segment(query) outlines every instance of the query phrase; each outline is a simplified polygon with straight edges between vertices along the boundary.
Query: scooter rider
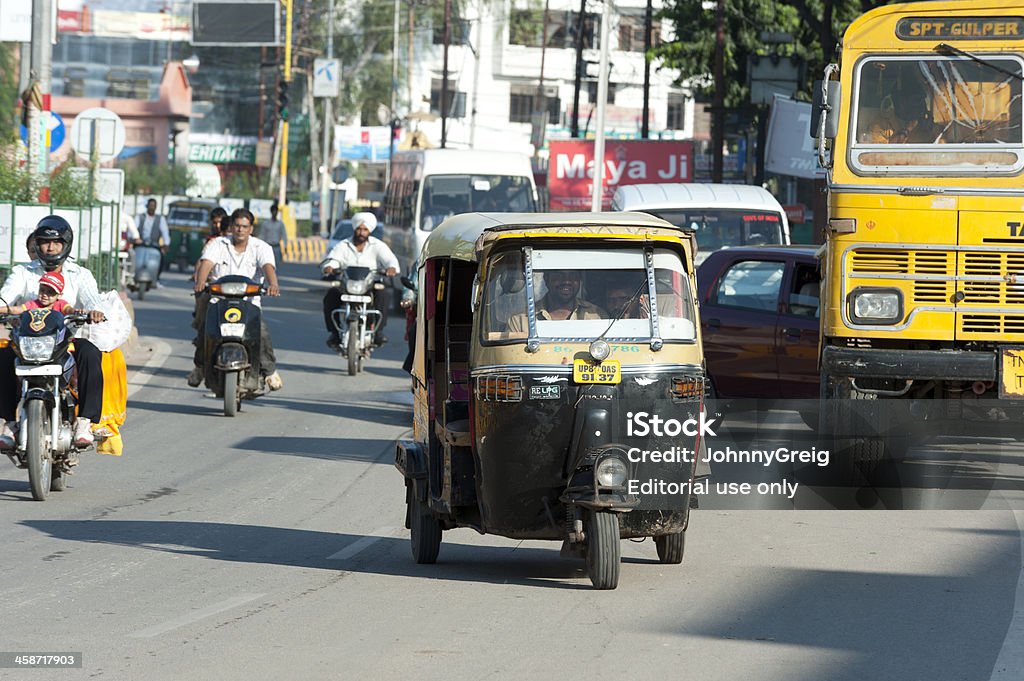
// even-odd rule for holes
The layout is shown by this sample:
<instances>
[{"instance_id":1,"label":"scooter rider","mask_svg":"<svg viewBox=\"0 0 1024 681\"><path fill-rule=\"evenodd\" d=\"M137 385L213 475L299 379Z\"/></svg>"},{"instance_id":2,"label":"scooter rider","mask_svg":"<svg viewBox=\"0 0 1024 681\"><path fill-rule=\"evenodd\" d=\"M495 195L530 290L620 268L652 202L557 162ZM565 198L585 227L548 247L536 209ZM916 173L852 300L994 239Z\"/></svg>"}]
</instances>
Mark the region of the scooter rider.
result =
<instances>
[{"instance_id":1,"label":"scooter rider","mask_svg":"<svg viewBox=\"0 0 1024 681\"><path fill-rule=\"evenodd\" d=\"M265 276L269 296L280 296L273 251L267 243L252 236L254 217L248 209L240 208L232 213L230 219L232 227L230 238L220 238L210 241L204 249L195 273L194 289L197 294L203 293L211 272L215 279L229 275L242 275L262 283ZM283 381L276 369L276 360L266 320L261 316L260 342L261 346L260 362L267 388L273 391L283 388ZM205 314L200 315L197 309L196 324L198 332L194 360L195 367L187 379L194 388L202 382L204 354L202 344L205 337ZM260 297L255 297L251 300L256 306L260 306Z\"/></svg>"},{"instance_id":2,"label":"scooter rider","mask_svg":"<svg viewBox=\"0 0 1024 681\"><path fill-rule=\"evenodd\" d=\"M39 221L30 238L36 249L36 258L29 263L15 266L0 290L0 298L9 305L22 304L37 297L40 279L46 272L58 272L64 279L63 298L77 309L94 310L101 300L94 275L87 269L67 260L73 246L73 230L65 218L50 214ZM75 445L87 448L94 440L90 425L100 421L102 413L103 380L101 363L102 354L91 342L77 337L74 353L78 376L78 416L75 427ZM19 386L14 371L15 354L11 347L0 349L0 415L6 422L0 435L0 448L11 450L15 445L13 428L18 398Z\"/></svg>"},{"instance_id":3,"label":"scooter rider","mask_svg":"<svg viewBox=\"0 0 1024 681\"><path fill-rule=\"evenodd\" d=\"M352 216L353 233L352 237L337 244L330 252L320 266L325 276L329 276L350 266L363 266L382 272L388 276L393 276L397 273L399 265L398 259L384 242L369 235L377 227L377 220L373 213L361 212ZM330 288L323 299L323 309L325 324L329 334L327 346L335 350L340 346L340 339L332 318L332 312L341 305L341 288ZM373 290L373 306L381 312L380 323L374 331L374 343L379 346L387 342L387 338L383 334L390 308L391 292L389 286L383 290Z\"/></svg>"}]
</instances>

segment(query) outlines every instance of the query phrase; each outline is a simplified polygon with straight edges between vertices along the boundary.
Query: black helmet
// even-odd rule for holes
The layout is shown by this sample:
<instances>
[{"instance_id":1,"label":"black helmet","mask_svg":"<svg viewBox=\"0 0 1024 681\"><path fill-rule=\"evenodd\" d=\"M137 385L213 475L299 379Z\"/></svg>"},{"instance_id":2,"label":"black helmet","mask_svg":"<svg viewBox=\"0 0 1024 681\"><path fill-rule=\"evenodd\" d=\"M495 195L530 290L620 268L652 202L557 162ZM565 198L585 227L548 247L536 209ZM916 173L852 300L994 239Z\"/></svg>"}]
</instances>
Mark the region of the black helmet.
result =
<instances>
[{"instance_id":1,"label":"black helmet","mask_svg":"<svg viewBox=\"0 0 1024 681\"><path fill-rule=\"evenodd\" d=\"M36 243L37 256L47 271L53 271L65 261L71 252L73 241L73 231L69 223L62 217L55 215L48 215L39 222L29 238ZM57 255L46 255L38 247L39 241L62 241L63 247Z\"/></svg>"}]
</instances>

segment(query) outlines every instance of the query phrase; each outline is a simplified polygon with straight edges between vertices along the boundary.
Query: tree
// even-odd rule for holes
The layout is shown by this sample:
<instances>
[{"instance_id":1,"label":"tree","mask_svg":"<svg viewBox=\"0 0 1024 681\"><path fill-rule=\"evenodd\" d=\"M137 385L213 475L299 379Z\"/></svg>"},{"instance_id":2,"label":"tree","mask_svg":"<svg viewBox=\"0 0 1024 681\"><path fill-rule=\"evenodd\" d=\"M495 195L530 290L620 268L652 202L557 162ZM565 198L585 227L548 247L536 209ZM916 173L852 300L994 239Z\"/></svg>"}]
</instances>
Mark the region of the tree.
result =
<instances>
[{"instance_id":1,"label":"tree","mask_svg":"<svg viewBox=\"0 0 1024 681\"><path fill-rule=\"evenodd\" d=\"M15 110L18 97L18 72L14 52L15 45L11 43L0 43L0 144L15 139L17 132L17 123L15 115Z\"/></svg>"},{"instance_id":2,"label":"tree","mask_svg":"<svg viewBox=\"0 0 1024 681\"><path fill-rule=\"evenodd\" d=\"M824 65L835 58L835 47L846 26L864 12L896 0L726 0L725 92L724 97L726 107L744 106L749 102L747 63L751 54L768 54L772 51L760 39L761 31L788 32L794 36L793 44L779 48L806 61L809 77L804 92L810 93L810 83L823 71ZM663 59L663 66L680 70L680 82L690 81L698 95L709 97L714 87L709 75L715 48L715 9L704 9L705 0L668 0L659 16L670 21L675 27L675 40L654 49L654 55Z\"/></svg>"}]
</instances>

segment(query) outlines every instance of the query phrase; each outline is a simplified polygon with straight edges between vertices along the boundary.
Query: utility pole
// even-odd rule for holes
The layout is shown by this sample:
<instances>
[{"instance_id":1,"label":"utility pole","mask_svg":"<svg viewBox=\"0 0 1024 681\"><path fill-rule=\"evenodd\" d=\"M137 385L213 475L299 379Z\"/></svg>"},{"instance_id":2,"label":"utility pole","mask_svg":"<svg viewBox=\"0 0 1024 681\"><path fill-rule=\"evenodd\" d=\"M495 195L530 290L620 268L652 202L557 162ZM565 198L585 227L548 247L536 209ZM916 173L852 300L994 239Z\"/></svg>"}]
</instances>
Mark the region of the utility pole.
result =
<instances>
[{"instance_id":1,"label":"utility pole","mask_svg":"<svg viewBox=\"0 0 1024 681\"><path fill-rule=\"evenodd\" d=\"M320 221L321 229L329 236L332 232L334 215L328 215L328 193L333 191L330 186L332 169L331 164L332 157L330 143L330 135L332 123L332 97L324 97L322 164L321 169L320 209ZM333 39L334 19L334 0L328 0L327 31L327 59L333 59L334 55ZM338 78L342 77L339 69Z\"/></svg>"},{"instance_id":2,"label":"utility pole","mask_svg":"<svg viewBox=\"0 0 1024 681\"><path fill-rule=\"evenodd\" d=\"M712 111L712 152L713 156L712 179L713 183L721 183L723 179L723 156L725 111L724 102L725 79L724 68L725 30L725 0L717 0L716 19L716 37L713 68L714 92Z\"/></svg>"},{"instance_id":3,"label":"utility pole","mask_svg":"<svg viewBox=\"0 0 1024 681\"><path fill-rule=\"evenodd\" d=\"M394 151L396 124L398 122L397 113L398 69L399 30L400 30L399 20L400 0L394 0L393 7L393 33L392 56L392 82L389 123L389 154L385 177L385 191L390 181L391 164Z\"/></svg>"},{"instance_id":4,"label":"utility pole","mask_svg":"<svg viewBox=\"0 0 1024 681\"><path fill-rule=\"evenodd\" d=\"M451 12L451 0L445 0L444 11L443 56L443 75L440 107L441 117L441 137L440 146L442 149L446 148L447 133L448 100L449 82L448 77L450 32Z\"/></svg>"},{"instance_id":5,"label":"utility pole","mask_svg":"<svg viewBox=\"0 0 1024 681\"><path fill-rule=\"evenodd\" d=\"M609 41L611 6L611 0L605 0L601 19L600 50L600 60L596 109L597 113L595 134L592 203L592 212L598 212L602 210L605 161L604 159L605 141L604 121L607 98L609 70Z\"/></svg>"},{"instance_id":6,"label":"utility pole","mask_svg":"<svg viewBox=\"0 0 1024 681\"><path fill-rule=\"evenodd\" d=\"M580 95L582 76L584 67L582 54L583 50L583 31L585 23L586 9L586 0L581 0L576 31L576 65L571 126L571 138L577 138L580 136L579 131L579 111Z\"/></svg>"},{"instance_id":7,"label":"utility pole","mask_svg":"<svg viewBox=\"0 0 1024 681\"><path fill-rule=\"evenodd\" d=\"M546 98L544 88L544 82L546 47L548 36L549 0L545 0L543 15L543 22L540 69L538 91L536 100L537 104L533 109L542 114L539 121L533 121L534 125L541 126L535 135L535 147L534 152L535 156L539 156L546 134L546 127L548 120Z\"/></svg>"},{"instance_id":8,"label":"utility pole","mask_svg":"<svg viewBox=\"0 0 1024 681\"><path fill-rule=\"evenodd\" d=\"M286 11L285 44L282 82L279 91L279 103L281 122L280 121L281 131L279 139L280 149L280 181L278 198L279 210L286 212L287 187L289 112L287 107L288 103L288 86L291 81L292 37L293 0L282 0Z\"/></svg>"},{"instance_id":9,"label":"utility pole","mask_svg":"<svg viewBox=\"0 0 1024 681\"><path fill-rule=\"evenodd\" d=\"M644 71L643 94L642 123L641 137L644 139L649 139L649 118L650 110L649 106L650 86L650 61L649 52L652 46L652 0L647 0L645 15L644 42Z\"/></svg>"},{"instance_id":10,"label":"utility pole","mask_svg":"<svg viewBox=\"0 0 1024 681\"><path fill-rule=\"evenodd\" d=\"M44 185L48 185L47 181L49 152L47 134L49 125L52 72L53 17L54 5L50 0L35 0L32 16L32 35L30 76L32 80L29 97L23 103L27 107L28 151L27 166L31 174ZM44 187L40 194L40 201L48 201L48 188Z\"/></svg>"}]
</instances>

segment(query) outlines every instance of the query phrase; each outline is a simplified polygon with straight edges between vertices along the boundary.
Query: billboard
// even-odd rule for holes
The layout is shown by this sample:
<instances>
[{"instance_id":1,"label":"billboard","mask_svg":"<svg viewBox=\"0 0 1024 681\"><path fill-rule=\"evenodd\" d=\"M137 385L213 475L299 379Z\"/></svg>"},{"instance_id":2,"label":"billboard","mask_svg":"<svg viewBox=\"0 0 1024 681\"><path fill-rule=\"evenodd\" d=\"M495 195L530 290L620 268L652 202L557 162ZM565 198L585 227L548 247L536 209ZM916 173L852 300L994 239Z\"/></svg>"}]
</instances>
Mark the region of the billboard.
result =
<instances>
[{"instance_id":1,"label":"billboard","mask_svg":"<svg viewBox=\"0 0 1024 681\"><path fill-rule=\"evenodd\" d=\"M193 32L192 45L197 46L262 46L279 44L280 18L280 4L274 0L268 2L261 0L255 0L251 2L193 2Z\"/></svg>"},{"instance_id":2,"label":"billboard","mask_svg":"<svg viewBox=\"0 0 1024 681\"><path fill-rule=\"evenodd\" d=\"M808 103L776 96L773 101L771 117L767 133L765 157L765 169L772 173L810 179L822 179L827 175L819 163L814 139L809 136L812 106Z\"/></svg>"},{"instance_id":3,"label":"billboard","mask_svg":"<svg viewBox=\"0 0 1024 681\"><path fill-rule=\"evenodd\" d=\"M602 208L606 210L610 207L611 197L619 186L634 184L693 182L693 151L691 142L674 141L607 140L605 146ZM594 142L590 140L551 140L549 146L550 152L548 178L550 211L590 211L594 166Z\"/></svg>"}]
</instances>

